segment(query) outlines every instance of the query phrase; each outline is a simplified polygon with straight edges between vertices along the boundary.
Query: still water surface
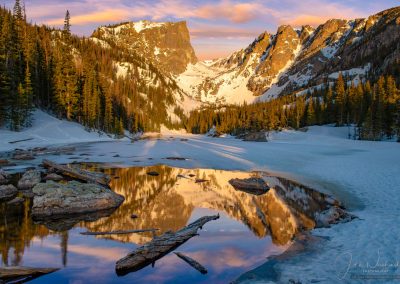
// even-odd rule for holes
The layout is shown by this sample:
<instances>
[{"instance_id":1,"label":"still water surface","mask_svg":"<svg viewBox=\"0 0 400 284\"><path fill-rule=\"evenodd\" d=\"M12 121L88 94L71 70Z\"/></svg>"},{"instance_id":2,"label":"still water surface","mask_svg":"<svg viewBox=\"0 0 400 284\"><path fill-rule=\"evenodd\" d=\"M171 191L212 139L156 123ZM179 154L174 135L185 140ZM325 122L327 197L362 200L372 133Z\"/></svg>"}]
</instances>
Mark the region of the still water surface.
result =
<instances>
[{"instance_id":1,"label":"still water surface","mask_svg":"<svg viewBox=\"0 0 400 284\"><path fill-rule=\"evenodd\" d=\"M59 271L36 279L31 283L225 283L232 281L245 272L265 263L267 256L279 254L285 250L295 234L305 229L312 229L315 225L313 217L315 212L323 210L326 196L296 183L262 173L253 173L207 169L182 169L160 165L149 167L117 168L101 168L112 177L111 188L125 197L125 202L109 216L99 218L91 216L90 221L74 220L66 220L44 224L35 224L30 217L31 200L27 199L24 204L12 207L5 204L0 204L0 240L1 266L11 266L15 265L41 267L61 267ZM136 248L152 239L152 233L104 236L84 236L79 232L88 231L104 231L159 228L158 235L170 230L177 230L200 217L218 213L222 216L219 220L208 222L198 236L191 239L176 250L182 252L198 261L208 269L208 274L203 275L189 266L175 255L171 253L156 262L154 267L150 266L122 277L118 277L115 272L115 262ZM271 187L267 194L258 196L235 190L228 182L234 178L247 178L261 175ZM148 176L149 171L159 172L159 176ZM99 169L100 165L86 165L86 167ZM138 215L138 219L131 219L132 214ZM200 178L207 181L198 182Z\"/></svg>"}]
</instances>

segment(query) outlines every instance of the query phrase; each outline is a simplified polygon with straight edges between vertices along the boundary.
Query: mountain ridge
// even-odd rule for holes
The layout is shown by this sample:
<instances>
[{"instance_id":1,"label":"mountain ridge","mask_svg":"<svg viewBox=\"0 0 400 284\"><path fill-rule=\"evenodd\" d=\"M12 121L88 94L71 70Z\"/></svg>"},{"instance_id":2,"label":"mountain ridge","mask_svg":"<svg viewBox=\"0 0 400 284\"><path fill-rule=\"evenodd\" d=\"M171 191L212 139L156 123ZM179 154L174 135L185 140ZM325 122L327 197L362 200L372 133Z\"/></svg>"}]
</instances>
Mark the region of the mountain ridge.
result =
<instances>
[{"instance_id":1,"label":"mountain ridge","mask_svg":"<svg viewBox=\"0 0 400 284\"><path fill-rule=\"evenodd\" d=\"M190 34L185 21L164 23L147 21L131 22L99 27L90 38L96 41L112 42L118 47L135 52L149 60L164 73L174 78L180 88L187 96L200 103L215 105L251 103L269 100L279 96L296 92L304 92L336 77L338 72L347 73L349 81L353 80L358 81L363 80L371 73L381 73L390 65L400 60L400 48L396 43L400 41L400 7L394 7L364 18L348 20L344 19L331 19L315 28L309 25L303 25L299 30L289 25L280 25L275 33L263 32L245 48L237 51L226 57L208 61L199 61L190 42ZM372 54L382 54L378 61ZM192 107L199 107L195 102Z\"/></svg>"}]
</instances>

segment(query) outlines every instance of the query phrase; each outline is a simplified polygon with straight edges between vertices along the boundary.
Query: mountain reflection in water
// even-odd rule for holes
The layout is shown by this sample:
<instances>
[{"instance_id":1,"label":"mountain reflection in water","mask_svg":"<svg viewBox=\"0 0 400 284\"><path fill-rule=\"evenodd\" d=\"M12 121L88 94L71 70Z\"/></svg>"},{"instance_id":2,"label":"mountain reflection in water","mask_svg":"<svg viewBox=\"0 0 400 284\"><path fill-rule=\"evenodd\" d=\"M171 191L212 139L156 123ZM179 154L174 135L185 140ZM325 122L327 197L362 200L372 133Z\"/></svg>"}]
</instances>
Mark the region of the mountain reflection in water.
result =
<instances>
[{"instance_id":1,"label":"mountain reflection in water","mask_svg":"<svg viewBox=\"0 0 400 284\"><path fill-rule=\"evenodd\" d=\"M315 214L326 209L328 197L320 193L296 183L259 172L253 173L207 169L188 169L174 168L162 165L147 167L119 168L106 169L105 165L85 164L86 169L101 170L113 177L110 185L113 190L125 197L125 202L109 216L93 221L77 221L75 227L69 230L59 231L53 222L43 225L35 224L30 217L31 200L26 200L24 204L13 207L0 203L0 248L3 266L11 265L54 266L55 254L59 254L59 264L67 267L55 273L36 280L52 279L57 281L99 276L94 272L101 270L107 282L136 280L162 282L227 282L244 272L264 262L268 255L281 252L297 233L315 227ZM150 267L122 278L117 278L114 273L114 263L134 248L151 240L151 233L89 237L80 235L80 231L106 231L157 228L157 236L169 230L176 231L200 216L217 213L221 213L221 219L207 224L200 234L178 249L199 261L210 270L207 276L199 275L175 256L170 254L157 261L155 269ZM258 196L235 190L228 181L235 178L246 179L251 177L262 177L271 188L267 193ZM158 172L158 176L147 175L150 171ZM85 274L78 270L92 268ZM132 219L131 214L136 214L138 218ZM67 271L74 268L75 274ZM68 222L69 228L75 223Z\"/></svg>"}]
</instances>

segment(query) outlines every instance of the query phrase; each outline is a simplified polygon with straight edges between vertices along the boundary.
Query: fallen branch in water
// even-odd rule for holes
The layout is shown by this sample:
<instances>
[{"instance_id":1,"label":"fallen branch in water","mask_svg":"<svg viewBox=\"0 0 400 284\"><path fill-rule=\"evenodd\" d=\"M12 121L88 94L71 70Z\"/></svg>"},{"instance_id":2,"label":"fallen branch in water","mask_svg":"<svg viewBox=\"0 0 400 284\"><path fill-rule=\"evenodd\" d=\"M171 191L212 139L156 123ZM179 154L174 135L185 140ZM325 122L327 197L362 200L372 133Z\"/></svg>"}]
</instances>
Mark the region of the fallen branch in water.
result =
<instances>
[{"instance_id":1,"label":"fallen branch in water","mask_svg":"<svg viewBox=\"0 0 400 284\"><path fill-rule=\"evenodd\" d=\"M79 234L86 235L110 235L114 234L118 235L123 234L140 233L147 232L154 232L160 229L139 229L137 230L125 230L127 231L120 230L116 231L100 232L82 232Z\"/></svg>"},{"instance_id":2,"label":"fallen branch in water","mask_svg":"<svg viewBox=\"0 0 400 284\"><path fill-rule=\"evenodd\" d=\"M179 252L175 252L176 255L198 271L203 274L207 274L207 269L198 262L195 260L187 256L186 256Z\"/></svg>"},{"instance_id":3,"label":"fallen branch in water","mask_svg":"<svg viewBox=\"0 0 400 284\"><path fill-rule=\"evenodd\" d=\"M33 140L35 138L28 138L26 139L25 139L13 141L8 142L9 144L13 144L21 142Z\"/></svg>"},{"instance_id":4,"label":"fallen branch in water","mask_svg":"<svg viewBox=\"0 0 400 284\"><path fill-rule=\"evenodd\" d=\"M63 165L58 164L48 160L44 159L41 163L47 168L53 168L55 171L60 173L60 174L69 176L73 178L85 181L91 183L95 183L108 187L109 181L110 183L110 178L106 175L92 172L85 170L75 168L71 168Z\"/></svg>"},{"instance_id":5,"label":"fallen branch in water","mask_svg":"<svg viewBox=\"0 0 400 284\"><path fill-rule=\"evenodd\" d=\"M26 282L33 279L41 276L47 274L57 271L60 268L43 268L21 267L2 267L4 268L0 268L0 282L3 283L2 281L9 282L14 282L18 281L18 283Z\"/></svg>"},{"instance_id":6,"label":"fallen branch in water","mask_svg":"<svg viewBox=\"0 0 400 284\"><path fill-rule=\"evenodd\" d=\"M205 216L186 226L176 232L167 232L160 236L154 238L148 243L138 248L123 258L117 261L116 266L116 271L118 275L124 275L130 272L137 271L156 261L181 245L197 234L197 231L203 227L207 222L218 219L220 215L215 215L213 216Z\"/></svg>"}]
</instances>

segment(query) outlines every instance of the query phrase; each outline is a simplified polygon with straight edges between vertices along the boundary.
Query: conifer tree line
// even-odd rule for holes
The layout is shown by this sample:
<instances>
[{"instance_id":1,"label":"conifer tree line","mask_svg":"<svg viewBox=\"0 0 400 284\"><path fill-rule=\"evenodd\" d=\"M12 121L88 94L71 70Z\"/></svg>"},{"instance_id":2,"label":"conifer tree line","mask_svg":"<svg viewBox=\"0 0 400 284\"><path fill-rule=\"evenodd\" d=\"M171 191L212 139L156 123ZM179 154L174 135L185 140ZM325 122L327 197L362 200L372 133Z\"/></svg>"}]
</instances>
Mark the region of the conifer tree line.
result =
<instances>
[{"instance_id":1,"label":"conifer tree line","mask_svg":"<svg viewBox=\"0 0 400 284\"><path fill-rule=\"evenodd\" d=\"M245 132L278 130L290 127L296 129L311 125L334 124L338 126L353 125L350 138L366 140L379 140L397 138L400 142L400 89L394 77L390 75L379 77L373 84L369 81L347 84L347 80L340 72L335 84L327 83L320 88L299 96L293 95L285 96L266 102L240 106L227 106L220 108L205 108L201 110L192 111L185 123L186 130L193 133L205 133L215 126L217 132L237 135Z\"/></svg>"},{"instance_id":2,"label":"conifer tree line","mask_svg":"<svg viewBox=\"0 0 400 284\"><path fill-rule=\"evenodd\" d=\"M181 108L174 106L174 94L180 90L173 79L167 77L145 59L131 51L118 48L114 42L106 41L110 48L104 48L90 39L78 37L71 34L71 15L66 11L64 26L61 30L26 23L25 8L16 0L13 11L0 7L0 127L5 127L17 131L32 124L32 113L35 107L43 109L61 118L79 122L88 129L104 131L108 133L122 134L125 129L131 132L146 131L158 131L162 124L170 128L184 127L190 133L205 133L215 126L218 132L236 135L247 131L276 130L291 127L297 129L307 126L333 123L338 126L354 125L353 138L372 140L400 137L400 75L399 64L387 67L387 75L370 79L359 84L351 83L340 74L334 84L328 83L301 96L291 95L285 96L266 102L239 106L209 107L194 111L186 118ZM118 76L118 63L124 63L127 69L125 76ZM170 107L181 122L171 121L167 111Z\"/></svg>"},{"instance_id":3,"label":"conifer tree line","mask_svg":"<svg viewBox=\"0 0 400 284\"><path fill-rule=\"evenodd\" d=\"M71 34L70 12L66 11L64 26L62 30L28 24L26 20L25 10L20 1L16 0L13 11L0 7L0 127L6 127L16 131L31 125L33 107L44 109L60 118L76 121L82 124L88 129L102 130L108 133L122 134L124 129L134 132L159 130L161 123L173 129L181 126L169 119L166 108L174 103L173 94L178 88L175 82L167 79L153 66L143 58L133 53L114 48L103 48L89 39L75 36ZM124 62L128 67L126 76L117 76L117 62ZM179 117L183 117L183 111L176 107L175 112ZM150 80L142 80L142 76Z\"/></svg>"}]
</instances>

